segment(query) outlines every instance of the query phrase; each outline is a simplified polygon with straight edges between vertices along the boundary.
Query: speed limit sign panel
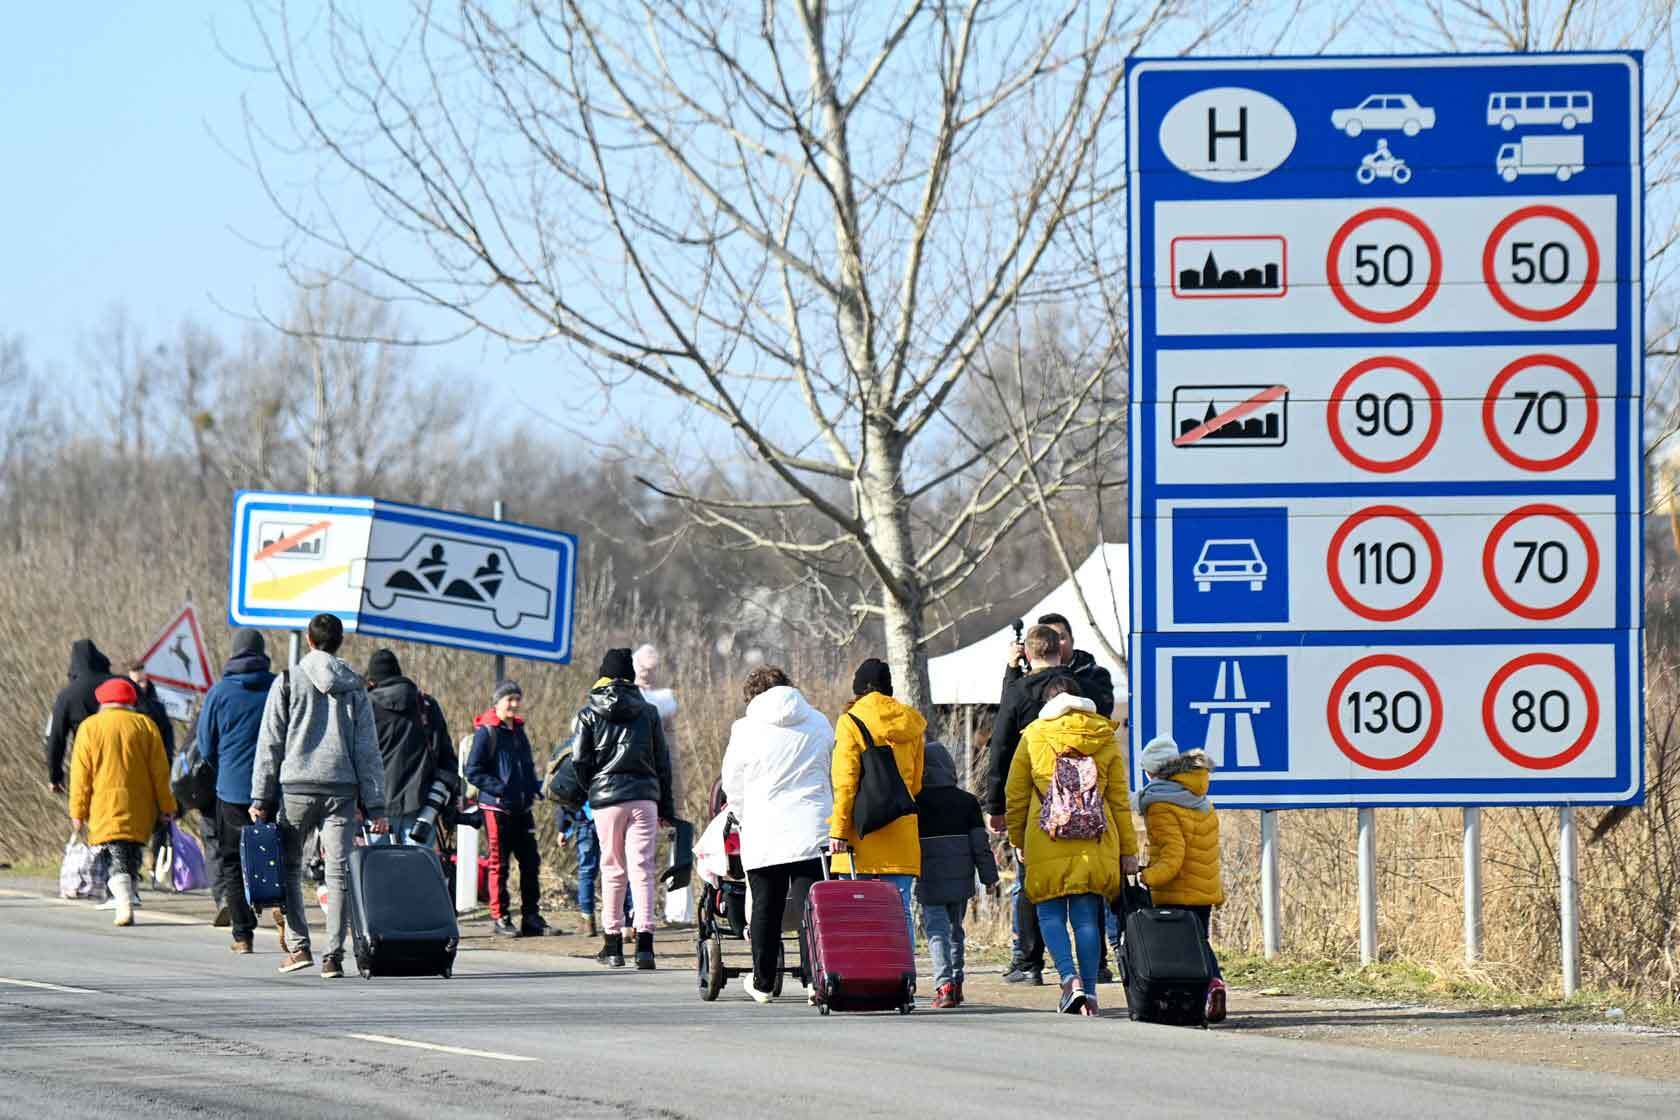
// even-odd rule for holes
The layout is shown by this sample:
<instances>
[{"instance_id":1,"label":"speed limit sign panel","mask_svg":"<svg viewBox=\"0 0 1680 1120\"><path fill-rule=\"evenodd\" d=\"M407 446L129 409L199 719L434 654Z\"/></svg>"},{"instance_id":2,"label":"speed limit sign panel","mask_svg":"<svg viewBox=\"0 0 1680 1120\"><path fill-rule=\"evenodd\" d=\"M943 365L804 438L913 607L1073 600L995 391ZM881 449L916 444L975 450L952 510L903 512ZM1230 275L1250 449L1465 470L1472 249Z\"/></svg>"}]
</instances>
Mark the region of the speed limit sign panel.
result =
<instances>
[{"instance_id":1,"label":"speed limit sign panel","mask_svg":"<svg viewBox=\"0 0 1680 1120\"><path fill-rule=\"evenodd\" d=\"M1161 732L1216 756L1215 797L1231 806L1618 803L1642 797L1643 168L1639 54L1134 60L1128 65L1131 601L1134 750Z\"/></svg>"}]
</instances>

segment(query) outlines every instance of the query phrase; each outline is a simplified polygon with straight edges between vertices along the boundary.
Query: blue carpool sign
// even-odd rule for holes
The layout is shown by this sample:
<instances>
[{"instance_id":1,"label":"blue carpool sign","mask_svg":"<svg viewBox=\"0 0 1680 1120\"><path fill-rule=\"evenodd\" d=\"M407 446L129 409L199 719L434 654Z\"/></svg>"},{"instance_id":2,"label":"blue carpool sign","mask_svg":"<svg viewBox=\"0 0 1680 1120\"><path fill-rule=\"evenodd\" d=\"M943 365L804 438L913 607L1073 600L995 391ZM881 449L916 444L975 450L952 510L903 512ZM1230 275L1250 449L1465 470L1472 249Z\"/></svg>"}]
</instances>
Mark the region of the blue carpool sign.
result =
<instances>
[{"instance_id":1,"label":"blue carpool sign","mask_svg":"<svg viewBox=\"0 0 1680 1120\"><path fill-rule=\"evenodd\" d=\"M571 656L577 541L571 534L519 524L365 498L243 491L236 496L230 564L229 622L236 626L300 628L317 612L336 613L356 632L541 660L568 662Z\"/></svg>"},{"instance_id":2,"label":"blue carpool sign","mask_svg":"<svg viewBox=\"0 0 1680 1120\"><path fill-rule=\"evenodd\" d=\"M1130 61L1126 86L1130 168L1132 688L1132 752L1161 731L1215 756L1218 802L1230 807L1623 803L1643 798L1642 153L1641 55L1593 54Z\"/></svg>"}]
</instances>

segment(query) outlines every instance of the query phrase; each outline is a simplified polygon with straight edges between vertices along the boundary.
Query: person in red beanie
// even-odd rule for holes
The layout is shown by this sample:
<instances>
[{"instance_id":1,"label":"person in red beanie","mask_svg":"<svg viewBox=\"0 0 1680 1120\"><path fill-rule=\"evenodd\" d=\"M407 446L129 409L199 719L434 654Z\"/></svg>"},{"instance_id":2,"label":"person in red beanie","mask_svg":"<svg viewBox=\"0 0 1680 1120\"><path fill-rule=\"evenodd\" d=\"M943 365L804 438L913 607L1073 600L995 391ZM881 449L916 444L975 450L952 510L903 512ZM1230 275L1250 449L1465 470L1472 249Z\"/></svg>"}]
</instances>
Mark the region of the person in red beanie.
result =
<instances>
[{"instance_id":1,"label":"person in red beanie","mask_svg":"<svg viewBox=\"0 0 1680 1120\"><path fill-rule=\"evenodd\" d=\"M103 846L112 864L109 885L115 902L117 927L133 925L133 901L143 847L159 819L169 820L178 809L169 784L169 768L163 741L155 723L137 709L139 693L131 681L114 677L99 685L94 694L100 710L80 724L72 757L69 812L74 830L86 832L88 844Z\"/></svg>"}]
</instances>

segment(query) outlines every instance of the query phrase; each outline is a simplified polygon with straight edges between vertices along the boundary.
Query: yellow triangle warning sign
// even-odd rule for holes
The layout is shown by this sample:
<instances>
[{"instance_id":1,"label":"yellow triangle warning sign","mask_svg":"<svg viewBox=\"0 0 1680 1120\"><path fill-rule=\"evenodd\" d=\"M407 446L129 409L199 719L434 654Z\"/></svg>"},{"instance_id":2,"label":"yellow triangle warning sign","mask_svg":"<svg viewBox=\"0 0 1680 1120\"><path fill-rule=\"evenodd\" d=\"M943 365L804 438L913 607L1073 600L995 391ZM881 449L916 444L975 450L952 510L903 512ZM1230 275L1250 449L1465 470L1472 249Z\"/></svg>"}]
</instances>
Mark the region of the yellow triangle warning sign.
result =
<instances>
[{"instance_id":1,"label":"yellow triangle warning sign","mask_svg":"<svg viewBox=\"0 0 1680 1120\"><path fill-rule=\"evenodd\" d=\"M189 604L159 635L149 648L143 659L145 671L152 680L159 684L201 693L208 691L212 684L204 642L193 607Z\"/></svg>"}]
</instances>

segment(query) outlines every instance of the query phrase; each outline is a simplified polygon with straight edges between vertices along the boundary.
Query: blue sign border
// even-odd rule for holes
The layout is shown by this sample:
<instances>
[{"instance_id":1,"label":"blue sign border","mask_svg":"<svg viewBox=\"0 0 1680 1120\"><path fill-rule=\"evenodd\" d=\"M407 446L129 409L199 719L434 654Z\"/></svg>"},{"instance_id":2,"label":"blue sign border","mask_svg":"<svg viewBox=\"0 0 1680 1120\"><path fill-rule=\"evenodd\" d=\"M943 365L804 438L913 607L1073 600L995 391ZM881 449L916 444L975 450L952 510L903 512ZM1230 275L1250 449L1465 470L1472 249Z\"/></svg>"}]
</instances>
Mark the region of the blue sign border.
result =
<instances>
[{"instance_id":1,"label":"blue sign border","mask_svg":"<svg viewBox=\"0 0 1680 1120\"><path fill-rule=\"evenodd\" d=\"M1473 483L1355 483L1244 485L1160 485L1155 478L1156 429L1148 422L1129 428L1128 524L1132 529L1131 741L1134 759L1159 722L1156 651L1163 648L1529 644L1540 646L1611 644L1616 651L1616 778L1278 780L1213 783L1221 804L1236 808L1642 803L1644 796L1643 546L1635 531L1646 513L1639 405L1644 399L1644 185L1642 51L1595 51L1522 54L1128 58L1125 85L1128 166L1131 178L1128 238L1128 310L1133 329L1130 400L1147 406L1157 400L1155 354L1159 350L1430 346L1533 345L1535 331L1427 332L1385 331L1327 334L1268 334L1159 337L1156 330L1154 203L1166 199L1353 198L1351 190L1302 185L1328 179L1315 168L1291 180L1289 171L1239 184L1213 183L1171 171L1157 151L1160 119L1183 95L1218 84L1242 84L1288 101L1283 88L1308 72L1359 70L1365 85L1406 66L1427 72L1485 67L1544 72L1552 82L1563 68L1624 68L1631 90L1619 119L1630 127L1623 161L1596 161L1566 189L1530 190L1526 194L1614 194L1617 203L1616 272L1628 294L1618 294L1614 329L1543 332L1547 343L1616 346L1616 477L1612 482L1564 480ZM1617 515L1616 630L1261 632L1159 632L1161 597L1155 576L1159 504L1164 499L1274 500L1290 496L1615 495ZM1140 82L1149 74L1164 75L1181 87L1141 105ZM1425 197L1498 197L1492 190L1430 189ZM1139 138L1157 146L1146 159ZM1271 796L1253 801L1238 791Z\"/></svg>"}]
</instances>

